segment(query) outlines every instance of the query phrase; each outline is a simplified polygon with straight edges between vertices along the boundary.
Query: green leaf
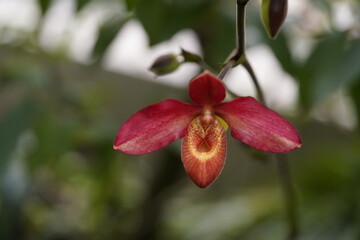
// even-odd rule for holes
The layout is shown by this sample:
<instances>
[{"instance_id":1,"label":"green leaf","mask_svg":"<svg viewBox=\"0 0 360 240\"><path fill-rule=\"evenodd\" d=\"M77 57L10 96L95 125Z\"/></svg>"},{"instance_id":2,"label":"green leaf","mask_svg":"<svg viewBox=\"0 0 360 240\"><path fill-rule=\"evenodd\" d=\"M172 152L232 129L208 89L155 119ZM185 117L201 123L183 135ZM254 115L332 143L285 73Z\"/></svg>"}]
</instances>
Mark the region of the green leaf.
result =
<instances>
[{"instance_id":1,"label":"green leaf","mask_svg":"<svg viewBox=\"0 0 360 240\"><path fill-rule=\"evenodd\" d=\"M294 60L288 44L288 42L286 32L282 31L278 33L276 40L269 39L266 33L264 32L263 31L263 39L268 46L269 46L284 70L288 73L293 76L297 76L299 69L298 63Z\"/></svg>"},{"instance_id":2,"label":"green leaf","mask_svg":"<svg viewBox=\"0 0 360 240\"><path fill-rule=\"evenodd\" d=\"M77 11L81 11L83 7L85 7L88 3L92 1L93 0L78 0L76 1L77 5L76 4Z\"/></svg>"},{"instance_id":3,"label":"green leaf","mask_svg":"<svg viewBox=\"0 0 360 240\"><path fill-rule=\"evenodd\" d=\"M149 35L151 45L168 39L175 33L184 28L192 27L194 23L206 11L213 1L200 1L202 0L187 1L173 0L175 1L157 0L139 0L136 9L136 15L140 21L141 21Z\"/></svg>"},{"instance_id":4,"label":"green leaf","mask_svg":"<svg viewBox=\"0 0 360 240\"><path fill-rule=\"evenodd\" d=\"M204 50L204 58L208 63L214 67L219 67L221 63L225 60L235 47L236 45L236 30L235 11L231 11L235 8L229 6L228 8L222 8L218 5L213 5L213 8L208 10L206 13L206 18L202 19L196 30L199 36L203 46Z\"/></svg>"},{"instance_id":5,"label":"green leaf","mask_svg":"<svg viewBox=\"0 0 360 240\"><path fill-rule=\"evenodd\" d=\"M330 94L341 88L346 88L356 80L360 74L360 69L357 65L360 61L360 39L349 39L347 32L337 32L328 35L321 41L317 45L304 66L301 72L300 79L300 94L302 102L308 107L322 100Z\"/></svg>"},{"instance_id":6,"label":"green leaf","mask_svg":"<svg viewBox=\"0 0 360 240\"><path fill-rule=\"evenodd\" d=\"M353 86L352 86L350 90L351 96L354 102L356 109L358 124L358 131L360 135L360 76L358 76L357 80Z\"/></svg>"},{"instance_id":7,"label":"green leaf","mask_svg":"<svg viewBox=\"0 0 360 240\"><path fill-rule=\"evenodd\" d=\"M261 34L262 40L267 46L269 46L272 51L279 62L284 71L285 71L296 78L297 75L299 71L299 63L294 59L288 43L289 42L288 37L288 35L286 29L284 29L278 33L278 34L275 40L269 38L267 32L265 31L260 30L263 29L262 24L263 24L258 17L250 16L253 17L249 20L255 23L253 24L259 29Z\"/></svg>"},{"instance_id":8,"label":"green leaf","mask_svg":"<svg viewBox=\"0 0 360 240\"><path fill-rule=\"evenodd\" d=\"M52 0L39 0L39 5L42 13L45 14L47 10L48 10L52 3ZM87 4L93 0L75 0L77 11L79 11Z\"/></svg>"},{"instance_id":9,"label":"green leaf","mask_svg":"<svg viewBox=\"0 0 360 240\"><path fill-rule=\"evenodd\" d=\"M20 104L15 108L7 115L0 119L0 172L6 166L11 154L15 148L17 142L19 137L24 131L30 127L35 115L36 109L35 104L30 101L26 100Z\"/></svg>"},{"instance_id":10,"label":"green leaf","mask_svg":"<svg viewBox=\"0 0 360 240\"><path fill-rule=\"evenodd\" d=\"M138 1L139 0L124 0L125 3L128 11L130 11L134 10L137 5Z\"/></svg>"},{"instance_id":11,"label":"green leaf","mask_svg":"<svg viewBox=\"0 0 360 240\"><path fill-rule=\"evenodd\" d=\"M128 21L129 17L124 17L126 18L120 18L112 19L107 22L103 25L101 27L99 31L99 36L97 40L93 51L93 56L97 59L95 60L100 60L103 56L107 48L114 39L121 28L124 24Z\"/></svg>"},{"instance_id":12,"label":"green leaf","mask_svg":"<svg viewBox=\"0 0 360 240\"><path fill-rule=\"evenodd\" d=\"M162 0L139 0L135 13L138 19L140 20L148 34L150 40L150 44L153 45L162 41L170 39L177 32L184 29L193 29L198 35L204 50L204 58L210 65L218 67L221 62L226 58L229 53L235 46L235 2L220 3L219 1L211 0L176 0L172 1Z\"/></svg>"},{"instance_id":13,"label":"green leaf","mask_svg":"<svg viewBox=\"0 0 360 240\"><path fill-rule=\"evenodd\" d=\"M179 10L174 7L173 1L169 2L160 0L139 0L138 4L136 8L136 15L142 23L150 38L150 44L152 45L167 39L184 26L184 18L179 18L177 22L174 22L173 16L176 15Z\"/></svg>"},{"instance_id":14,"label":"green leaf","mask_svg":"<svg viewBox=\"0 0 360 240\"><path fill-rule=\"evenodd\" d=\"M338 46L343 46L345 42L345 35L338 33L333 33L323 37L323 38L315 47L302 69L299 77L300 83L300 97L302 102L306 107L310 107L315 101L313 92L313 88L316 82L320 75L330 70L330 66L332 67L336 65L336 60L341 54L343 50Z\"/></svg>"},{"instance_id":15,"label":"green leaf","mask_svg":"<svg viewBox=\"0 0 360 240\"><path fill-rule=\"evenodd\" d=\"M313 92L315 101L319 101L335 91L340 88L346 88L350 86L354 81L359 80L360 74L360 69L358 65L360 62L360 39L346 43L346 45L342 46L344 51L336 60L337 60L333 67L330 66L330 69L321 75L319 77L315 85L314 84Z\"/></svg>"},{"instance_id":16,"label":"green leaf","mask_svg":"<svg viewBox=\"0 0 360 240\"><path fill-rule=\"evenodd\" d=\"M38 0L39 5L42 13L44 15L46 13L52 2L52 0Z\"/></svg>"}]
</instances>

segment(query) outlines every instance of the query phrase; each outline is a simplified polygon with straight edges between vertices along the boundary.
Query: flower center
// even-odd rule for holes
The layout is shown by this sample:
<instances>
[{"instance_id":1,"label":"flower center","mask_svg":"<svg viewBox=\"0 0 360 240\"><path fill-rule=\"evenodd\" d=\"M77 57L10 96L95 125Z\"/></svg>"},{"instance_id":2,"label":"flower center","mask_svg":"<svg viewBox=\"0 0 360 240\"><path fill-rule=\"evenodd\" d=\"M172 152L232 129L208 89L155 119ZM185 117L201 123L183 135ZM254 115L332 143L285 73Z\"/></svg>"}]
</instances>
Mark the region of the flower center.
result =
<instances>
[{"instance_id":1,"label":"flower center","mask_svg":"<svg viewBox=\"0 0 360 240\"><path fill-rule=\"evenodd\" d=\"M202 124L207 125L212 125L216 119L216 118L210 110L205 110L200 116L200 118L199 118Z\"/></svg>"},{"instance_id":2,"label":"flower center","mask_svg":"<svg viewBox=\"0 0 360 240\"><path fill-rule=\"evenodd\" d=\"M217 124L218 124L217 120L215 116L211 111L206 109L202 113L199 117L198 119L199 123L198 127L199 127L201 134L201 139L199 144L196 148L198 152L203 153L210 152L212 147L211 148L212 144L209 141L208 137L209 131L212 131L213 127Z\"/></svg>"},{"instance_id":3,"label":"flower center","mask_svg":"<svg viewBox=\"0 0 360 240\"><path fill-rule=\"evenodd\" d=\"M187 134L183 141L183 145L187 146L187 150L193 156L195 156L203 162L208 160L215 156L223 146L222 144L224 140L225 134L225 129L221 124L216 116L210 113L211 114L203 114L197 117L193 120L189 126Z\"/></svg>"}]
</instances>

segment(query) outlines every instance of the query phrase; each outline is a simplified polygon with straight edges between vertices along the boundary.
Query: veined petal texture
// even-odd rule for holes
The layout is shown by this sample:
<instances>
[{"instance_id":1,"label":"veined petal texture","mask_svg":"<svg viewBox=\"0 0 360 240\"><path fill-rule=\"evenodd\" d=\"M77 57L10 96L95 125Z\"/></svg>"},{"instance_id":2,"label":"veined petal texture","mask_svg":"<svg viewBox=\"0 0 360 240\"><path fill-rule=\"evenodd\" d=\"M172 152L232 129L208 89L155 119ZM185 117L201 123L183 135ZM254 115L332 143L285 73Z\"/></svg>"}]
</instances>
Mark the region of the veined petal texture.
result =
<instances>
[{"instance_id":1,"label":"veined petal texture","mask_svg":"<svg viewBox=\"0 0 360 240\"><path fill-rule=\"evenodd\" d=\"M225 120L229 126L231 131L231 135L236 139L254 148L265 151L278 153L290 151L300 147L302 143L298 132L292 124L277 113L267 108L252 97L241 97L229 102L226 102L219 105L215 106L215 113Z\"/></svg>"},{"instance_id":2,"label":"veined petal texture","mask_svg":"<svg viewBox=\"0 0 360 240\"><path fill-rule=\"evenodd\" d=\"M129 154L142 154L152 152L161 149L174 141L185 136L189 125L199 110L199 108L194 105L181 102L177 100L169 99L153 105L148 106L131 116L123 125L118 132L114 144L114 149Z\"/></svg>"}]
</instances>

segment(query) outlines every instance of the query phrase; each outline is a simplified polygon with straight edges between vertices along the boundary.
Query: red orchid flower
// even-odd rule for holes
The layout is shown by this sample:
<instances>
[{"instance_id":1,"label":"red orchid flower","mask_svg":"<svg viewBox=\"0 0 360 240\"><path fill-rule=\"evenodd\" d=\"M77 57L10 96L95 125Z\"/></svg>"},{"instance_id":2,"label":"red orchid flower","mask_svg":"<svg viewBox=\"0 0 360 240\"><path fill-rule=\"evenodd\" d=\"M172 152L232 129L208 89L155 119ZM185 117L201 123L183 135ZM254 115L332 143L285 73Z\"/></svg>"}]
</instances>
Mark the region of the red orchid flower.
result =
<instances>
[{"instance_id":1,"label":"red orchid flower","mask_svg":"<svg viewBox=\"0 0 360 240\"><path fill-rule=\"evenodd\" d=\"M264 106L252 97L240 97L228 102L223 102L226 94L224 84L215 76L208 72L204 72L189 82L189 95L195 104L190 104L171 99L165 100L153 105L148 106L131 116L118 131L114 144L114 149L127 154L144 154L158 150L183 137L181 153L184 167L187 174L197 186L202 188L206 187L215 180L222 170L226 159L226 136L225 131L229 125L232 137L254 148L265 151L279 153L291 151L301 146L301 139L295 127L280 115Z\"/></svg>"}]
</instances>

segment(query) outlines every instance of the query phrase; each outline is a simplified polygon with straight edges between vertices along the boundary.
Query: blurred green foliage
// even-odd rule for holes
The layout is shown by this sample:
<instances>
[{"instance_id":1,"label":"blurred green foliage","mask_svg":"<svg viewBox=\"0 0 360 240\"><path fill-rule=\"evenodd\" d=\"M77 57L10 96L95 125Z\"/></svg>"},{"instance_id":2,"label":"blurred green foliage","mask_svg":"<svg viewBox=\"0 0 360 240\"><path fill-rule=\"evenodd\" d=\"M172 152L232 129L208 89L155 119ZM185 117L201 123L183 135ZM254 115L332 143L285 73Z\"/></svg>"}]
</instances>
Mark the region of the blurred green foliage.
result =
<instances>
[{"instance_id":1,"label":"blurred green foliage","mask_svg":"<svg viewBox=\"0 0 360 240\"><path fill-rule=\"evenodd\" d=\"M102 69L100 63L109 45L128 20L137 18L144 26L152 45L168 39L179 30L190 27L198 34L204 53L204 59L216 69L235 46L235 1L195 0L106 0L101 4L124 4L126 13L112 16L100 26L92 54L96 61L87 66L81 65L54 53L45 52L36 40L46 15L55 1L39 0L37 4L42 14L36 30L20 40L4 41L7 30L0 29L0 239L65 239L197 239L220 240L224 239L279 240L286 235L286 218L272 155L249 149L230 138L227 163L220 178L207 189L197 189L185 175L181 162L179 141L161 151L141 156L129 156L113 151L112 145L117 129L130 115L145 106L167 98L187 99L186 90L168 87L143 80L141 76L132 77L119 73L110 73ZM360 239L360 141L358 128L360 116L360 42L358 24L342 31L335 29L331 10L341 1L318 0L307 4L323 13L330 24L329 28L305 33L312 42L308 55L301 59L297 57L292 46L292 40L303 36L292 29L298 27L296 21L288 21L275 41L269 40L261 25L258 4L252 0L248 7L248 28L257 30L257 42L248 42L249 46L263 43L269 46L285 72L289 73L299 84L300 98L296 115L289 117L299 129L303 139L304 147L289 154L295 176L301 221L301 240ZM355 129L346 129L334 123L317 120L311 112L338 91L343 91L351 101L357 117ZM76 0L77 15L91 4L101 2L94 0ZM360 1L349 1L355 13L360 13ZM325 111L334 111L332 106Z\"/></svg>"}]
</instances>

